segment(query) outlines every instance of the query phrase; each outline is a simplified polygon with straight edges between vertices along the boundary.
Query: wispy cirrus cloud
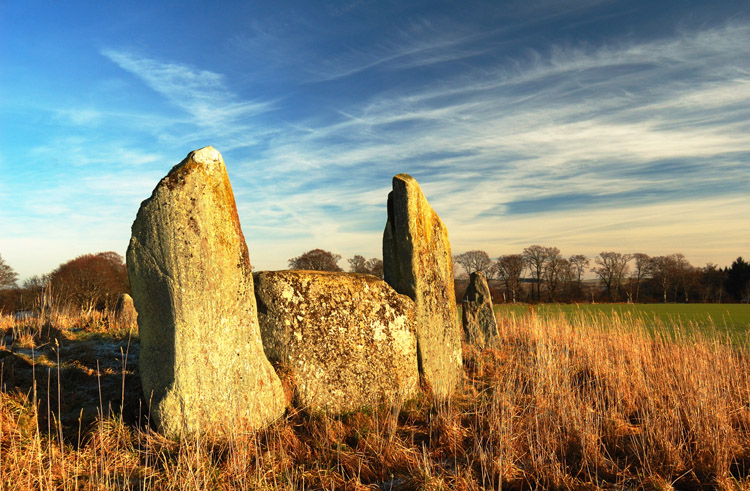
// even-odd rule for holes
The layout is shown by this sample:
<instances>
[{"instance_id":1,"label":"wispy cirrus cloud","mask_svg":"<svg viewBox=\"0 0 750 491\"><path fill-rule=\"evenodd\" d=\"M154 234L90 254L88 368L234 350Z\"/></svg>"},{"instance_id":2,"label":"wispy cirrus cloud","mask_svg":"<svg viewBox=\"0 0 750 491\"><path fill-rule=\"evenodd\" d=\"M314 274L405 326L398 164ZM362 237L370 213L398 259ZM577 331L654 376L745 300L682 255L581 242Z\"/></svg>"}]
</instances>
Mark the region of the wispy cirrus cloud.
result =
<instances>
[{"instance_id":1,"label":"wispy cirrus cloud","mask_svg":"<svg viewBox=\"0 0 750 491\"><path fill-rule=\"evenodd\" d=\"M171 141L202 141L211 140L226 149L235 149L256 144L260 135L268 131L253 123L253 119L274 109L275 101L242 99L229 88L222 74L189 66L185 64L164 62L122 51L111 49L103 49L100 53L122 68L139 78L149 87L161 95L173 105L187 113L187 119L173 121L172 125L162 128L162 137ZM185 123L193 127L184 129Z\"/></svg>"},{"instance_id":2,"label":"wispy cirrus cloud","mask_svg":"<svg viewBox=\"0 0 750 491\"><path fill-rule=\"evenodd\" d=\"M369 46L365 49L350 49L324 59L321 63L309 66L316 82L331 81L351 76L377 67L392 71L407 70L442 63L452 62L481 55L491 49L491 44L481 44L476 41L489 38L490 33L482 32L471 32L461 29L446 30L444 26L436 26L429 22L421 20L393 34L391 38L376 47Z\"/></svg>"},{"instance_id":3,"label":"wispy cirrus cloud","mask_svg":"<svg viewBox=\"0 0 750 491\"><path fill-rule=\"evenodd\" d=\"M746 148L740 134L744 121L736 116L747 111L750 98L748 78L742 67L749 57L750 31L745 25L678 38L693 40L684 45L678 40L625 45L617 49L610 47L588 50L555 50L545 58L534 56L511 64L522 68L497 67L489 76L486 69L471 80L466 75L442 81L440 87L401 93L384 93L359 106L349 107L334 121L308 122L303 142L311 142L368 136L378 132L381 141L390 141L383 151L392 151L402 141L417 138L446 142L441 146L451 149L473 146L476 150L518 148L528 155L531 148L549 144L566 153L560 160L571 160L582 140L603 139L607 145L586 146L585 150L594 160L609 155L630 155L636 158L661 158ZM334 161L359 163L348 154ZM687 136L678 146L674 142L679 134ZM440 146L433 143L429 150L438 151ZM422 147L415 146L410 153L418 153ZM686 79L684 71L694 72ZM377 150L377 143L367 147ZM446 140L449 133L457 136ZM620 145L630 147L627 152Z\"/></svg>"},{"instance_id":4,"label":"wispy cirrus cloud","mask_svg":"<svg viewBox=\"0 0 750 491\"><path fill-rule=\"evenodd\" d=\"M500 7L428 9L360 2L335 10L294 8L240 9L216 47L193 57L192 47L165 46L164 55L118 48L118 39L103 41L104 72L95 89L49 103L24 99L11 108L13 117L24 117L29 104L38 104L28 130L35 145L23 155L46 165L45 171L14 169L15 180L0 182L4 240L15 240L17 254L23 254L33 226L85 246L89 236L102 229L126 246L129 225L141 199L146 198L160 177L190 150L210 143L224 153L255 267L285 268L287 259L316 246L345 255L379 256L387 195L392 175L407 171L419 180L429 200L450 228L454 252L483 247L492 255L517 251L534 242L557 246L567 254L629 249L658 254L682 251L697 264L710 260L725 263L750 244L740 230L750 230L747 169L750 162L750 23L741 15L721 22L664 21L656 35L649 27L630 23L639 8L594 0L575 0L567 2L514 2ZM32 180L36 186L21 195L13 188ZM210 70L199 64L211 58ZM39 132L38 120L49 125Z\"/></svg>"},{"instance_id":5,"label":"wispy cirrus cloud","mask_svg":"<svg viewBox=\"0 0 750 491\"><path fill-rule=\"evenodd\" d=\"M455 227L452 236L460 248L472 248L470 240L504 249L508 243L507 222L557 220L558 210L565 210L579 222L589 215L595 231L607 226L636 227L631 223L604 220L617 209L657 218L665 229L676 226L695 239L725 197L734 200L734 212L727 212L726 230L748 225L748 219L735 211L749 203L738 198L746 194L750 143L746 137L750 119L750 76L745 68L750 60L750 25L730 24L718 28L682 33L659 40L584 47L559 47L455 77L447 77L425 88L385 91L362 103L339 108L325 117L303 121L277 137L258 162L245 164L244 173L261 164L275 180L294 182L284 190L267 189L263 194L294 209L289 219L301 224L314 223L340 235L356 229L377 244L390 175L408 171L420 179L436 210ZM679 214L657 211L687 196L700 200L702 213ZM528 227L528 243L548 237ZM360 230L362 214L372 217L370 229ZM684 241L675 239L675 248L686 249ZM380 188L378 193L363 192L372 187ZM551 239L561 240L564 229ZM636 230L649 228L642 222ZM568 227L569 234L582 233Z\"/></svg>"},{"instance_id":6,"label":"wispy cirrus cloud","mask_svg":"<svg viewBox=\"0 0 750 491\"><path fill-rule=\"evenodd\" d=\"M104 48L101 53L122 68L140 78L150 87L162 95L172 103L186 111L197 120L211 122L220 117L234 120L268 111L272 105L270 102L238 101L236 96L227 88L223 75L212 71L196 69L183 64L162 62L143 57L139 57L127 52Z\"/></svg>"},{"instance_id":7,"label":"wispy cirrus cloud","mask_svg":"<svg viewBox=\"0 0 750 491\"><path fill-rule=\"evenodd\" d=\"M229 48L262 63L252 72L256 77L261 71L278 77L284 71L298 83L309 84L322 84L341 80L373 70L395 72L470 59L486 53L496 47L499 42L491 39L500 28L489 31L479 31L450 21L433 21L423 17L382 30L383 26L362 26L365 31L378 29L378 40L375 44L353 36L347 43L333 43L333 35L300 21L280 24L252 22L247 32L232 37L227 43ZM315 48L316 44L326 44L325 52Z\"/></svg>"}]
</instances>

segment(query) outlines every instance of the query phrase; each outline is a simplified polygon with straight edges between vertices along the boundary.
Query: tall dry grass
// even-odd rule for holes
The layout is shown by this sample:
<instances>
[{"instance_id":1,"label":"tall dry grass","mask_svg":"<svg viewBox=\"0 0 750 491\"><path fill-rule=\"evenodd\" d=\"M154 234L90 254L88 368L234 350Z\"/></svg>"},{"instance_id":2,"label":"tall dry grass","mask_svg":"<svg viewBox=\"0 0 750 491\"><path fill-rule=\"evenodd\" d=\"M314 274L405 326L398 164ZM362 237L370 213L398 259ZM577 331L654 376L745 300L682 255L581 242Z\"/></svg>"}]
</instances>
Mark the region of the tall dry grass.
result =
<instances>
[{"instance_id":1,"label":"tall dry grass","mask_svg":"<svg viewBox=\"0 0 750 491\"><path fill-rule=\"evenodd\" d=\"M144 411L131 421L102 407L98 421L78 428L62 425L56 415L55 380L65 382L65 374L35 380L52 387L40 399L41 389L24 394L7 385L0 395L0 484L6 489L163 489L167 490L266 489L743 489L750 487L750 367L746 348L732 347L721 339L693 337L687 329L664 337L650 335L640 321L629 318L542 319L531 314L501 320L495 347L479 352L465 345L465 380L450 401L435 401L426 393L398 408L381 408L336 416L310 416L296 409L267 429L257 432L238 431L227 440L219 441L205 435L179 443L166 440L149 428ZM0 328L13 330L16 321L0 320ZM44 338L34 342L43 352ZM5 352L13 352L13 344L2 347ZM139 403L130 397L122 405ZM43 370L54 373L54 363ZM62 344L72 341L63 335Z\"/></svg>"}]
</instances>

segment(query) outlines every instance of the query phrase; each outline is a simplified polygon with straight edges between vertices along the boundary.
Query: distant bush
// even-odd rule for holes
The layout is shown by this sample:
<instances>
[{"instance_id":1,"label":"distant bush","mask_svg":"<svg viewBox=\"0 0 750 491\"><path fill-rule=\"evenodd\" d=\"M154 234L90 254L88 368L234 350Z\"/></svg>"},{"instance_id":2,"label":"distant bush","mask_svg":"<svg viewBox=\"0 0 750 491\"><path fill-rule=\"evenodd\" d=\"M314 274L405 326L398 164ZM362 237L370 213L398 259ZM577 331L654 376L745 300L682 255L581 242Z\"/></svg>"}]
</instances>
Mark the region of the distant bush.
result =
<instances>
[{"instance_id":1,"label":"distant bush","mask_svg":"<svg viewBox=\"0 0 750 491\"><path fill-rule=\"evenodd\" d=\"M0 290L14 288L16 285L18 275L4 260L0 254Z\"/></svg>"},{"instance_id":2,"label":"distant bush","mask_svg":"<svg viewBox=\"0 0 750 491\"><path fill-rule=\"evenodd\" d=\"M300 256L289 259L288 263L290 269L302 270L325 271L339 272L344 271L338 266L338 262L341 258L340 254L335 254L331 252L320 249L314 249L305 253Z\"/></svg>"},{"instance_id":3,"label":"distant bush","mask_svg":"<svg viewBox=\"0 0 750 491\"><path fill-rule=\"evenodd\" d=\"M373 258L366 260L364 256L356 255L351 259L347 259L350 265L350 272L364 274L369 274L377 277L381 279L383 278L383 261L377 258Z\"/></svg>"},{"instance_id":4,"label":"distant bush","mask_svg":"<svg viewBox=\"0 0 750 491\"><path fill-rule=\"evenodd\" d=\"M16 307L19 302L19 296L16 288L18 275L12 267L8 265L0 254L0 312L16 310Z\"/></svg>"},{"instance_id":5,"label":"distant bush","mask_svg":"<svg viewBox=\"0 0 750 491\"><path fill-rule=\"evenodd\" d=\"M114 252L103 252L95 254L86 254L62 264L50 274L50 287L55 300L59 305L81 309L89 312L95 309L113 308L119 295L124 292L129 294L129 286L126 266L122 257Z\"/></svg>"}]
</instances>

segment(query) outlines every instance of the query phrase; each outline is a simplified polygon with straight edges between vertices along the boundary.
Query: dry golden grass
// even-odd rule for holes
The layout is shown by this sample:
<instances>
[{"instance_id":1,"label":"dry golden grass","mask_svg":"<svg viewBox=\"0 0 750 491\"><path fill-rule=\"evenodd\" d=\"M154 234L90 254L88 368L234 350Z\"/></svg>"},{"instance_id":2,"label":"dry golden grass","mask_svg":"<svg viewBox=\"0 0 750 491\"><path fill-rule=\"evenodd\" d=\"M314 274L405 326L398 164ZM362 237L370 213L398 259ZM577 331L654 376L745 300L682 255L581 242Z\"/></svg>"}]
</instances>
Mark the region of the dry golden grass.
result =
<instances>
[{"instance_id":1,"label":"dry golden grass","mask_svg":"<svg viewBox=\"0 0 750 491\"><path fill-rule=\"evenodd\" d=\"M450 401L434 401L428 393L397 408L381 408L338 416L311 416L292 408L284 419L259 432L237 432L228 440L218 441L206 435L178 443L164 439L148 427L146 411L139 409L137 378L124 356L119 375L111 362L92 365L91 354L82 349L110 326L103 320L67 318L31 327L0 318L0 327L7 335L0 351L4 389L0 394L0 485L5 489L124 490L321 489L750 489L750 363L746 348L731 347L721 340L677 335L677 340L654 338L635 319L580 319L572 324L563 318L543 320L532 314L501 320L496 347L479 352L465 345L465 380ZM66 402L72 393L97 381L100 413L92 423L67 416L76 404ZM25 370L16 348L33 344L36 351L30 371ZM121 409L111 402L119 393ZM10 332L29 334L10 338Z\"/></svg>"}]
</instances>

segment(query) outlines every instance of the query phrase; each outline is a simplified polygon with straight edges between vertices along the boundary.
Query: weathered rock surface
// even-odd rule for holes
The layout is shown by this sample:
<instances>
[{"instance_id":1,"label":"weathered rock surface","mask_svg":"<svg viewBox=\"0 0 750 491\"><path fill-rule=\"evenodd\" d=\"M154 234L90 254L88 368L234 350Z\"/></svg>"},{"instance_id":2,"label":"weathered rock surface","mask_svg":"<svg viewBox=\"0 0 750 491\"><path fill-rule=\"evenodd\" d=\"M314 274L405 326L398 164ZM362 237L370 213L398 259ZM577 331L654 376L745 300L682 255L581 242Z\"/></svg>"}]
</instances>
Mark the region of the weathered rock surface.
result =
<instances>
[{"instance_id":1,"label":"weathered rock surface","mask_svg":"<svg viewBox=\"0 0 750 491\"><path fill-rule=\"evenodd\" d=\"M126 293L122 293L118 298L115 307L115 319L120 328L129 329L137 328L137 314L132 297Z\"/></svg>"},{"instance_id":2,"label":"weathered rock surface","mask_svg":"<svg viewBox=\"0 0 750 491\"><path fill-rule=\"evenodd\" d=\"M143 389L153 416L162 431L172 437L207 431L223 433L241 428L257 428L280 416L286 410L281 382L264 354L258 325L252 276L247 247L239 224L234 197L222 157L213 147L206 147L191 153L156 186L151 197L142 203L132 227L132 235L127 254L127 264L133 299L137 310L141 344L139 366Z\"/></svg>"},{"instance_id":3,"label":"weathered rock surface","mask_svg":"<svg viewBox=\"0 0 750 491\"><path fill-rule=\"evenodd\" d=\"M412 298L416 302L417 316L417 335L420 369L437 397L447 397L452 392L459 380L462 365L461 336L455 300L453 266L447 229L426 200L416 180L407 174L399 174L393 178L393 190L388 197L388 217L383 240L384 278L395 290Z\"/></svg>"},{"instance_id":4,"label":"weathered rock surface","mask_svg":"<svg viewBox=\"0 0 750 491\"><path fill-rule=\"evenodd\" d=\"M482 272L473 272L470 276L469 284L462 300L462 320L464 332L467 342L483 349L497 333L497 322L494 313L491 295L486 278Z\"/></svg>"},{"instance_id":5,"label":"weathered rock surface","mask_svg":"<svg viewBox=\"0 0 750 491\"><path fill-rule=\"evenodd\" d=\"M255 272L254 279L262 338L267 356L290 371L295 384L295 396L299 405L313 412L344 412L384 403L395 403L413 396L418 388L418 369L416 348L414 303L406 296L400 295L384 282L370 275L311 271Z\"/></svg>"}]
</instances>

